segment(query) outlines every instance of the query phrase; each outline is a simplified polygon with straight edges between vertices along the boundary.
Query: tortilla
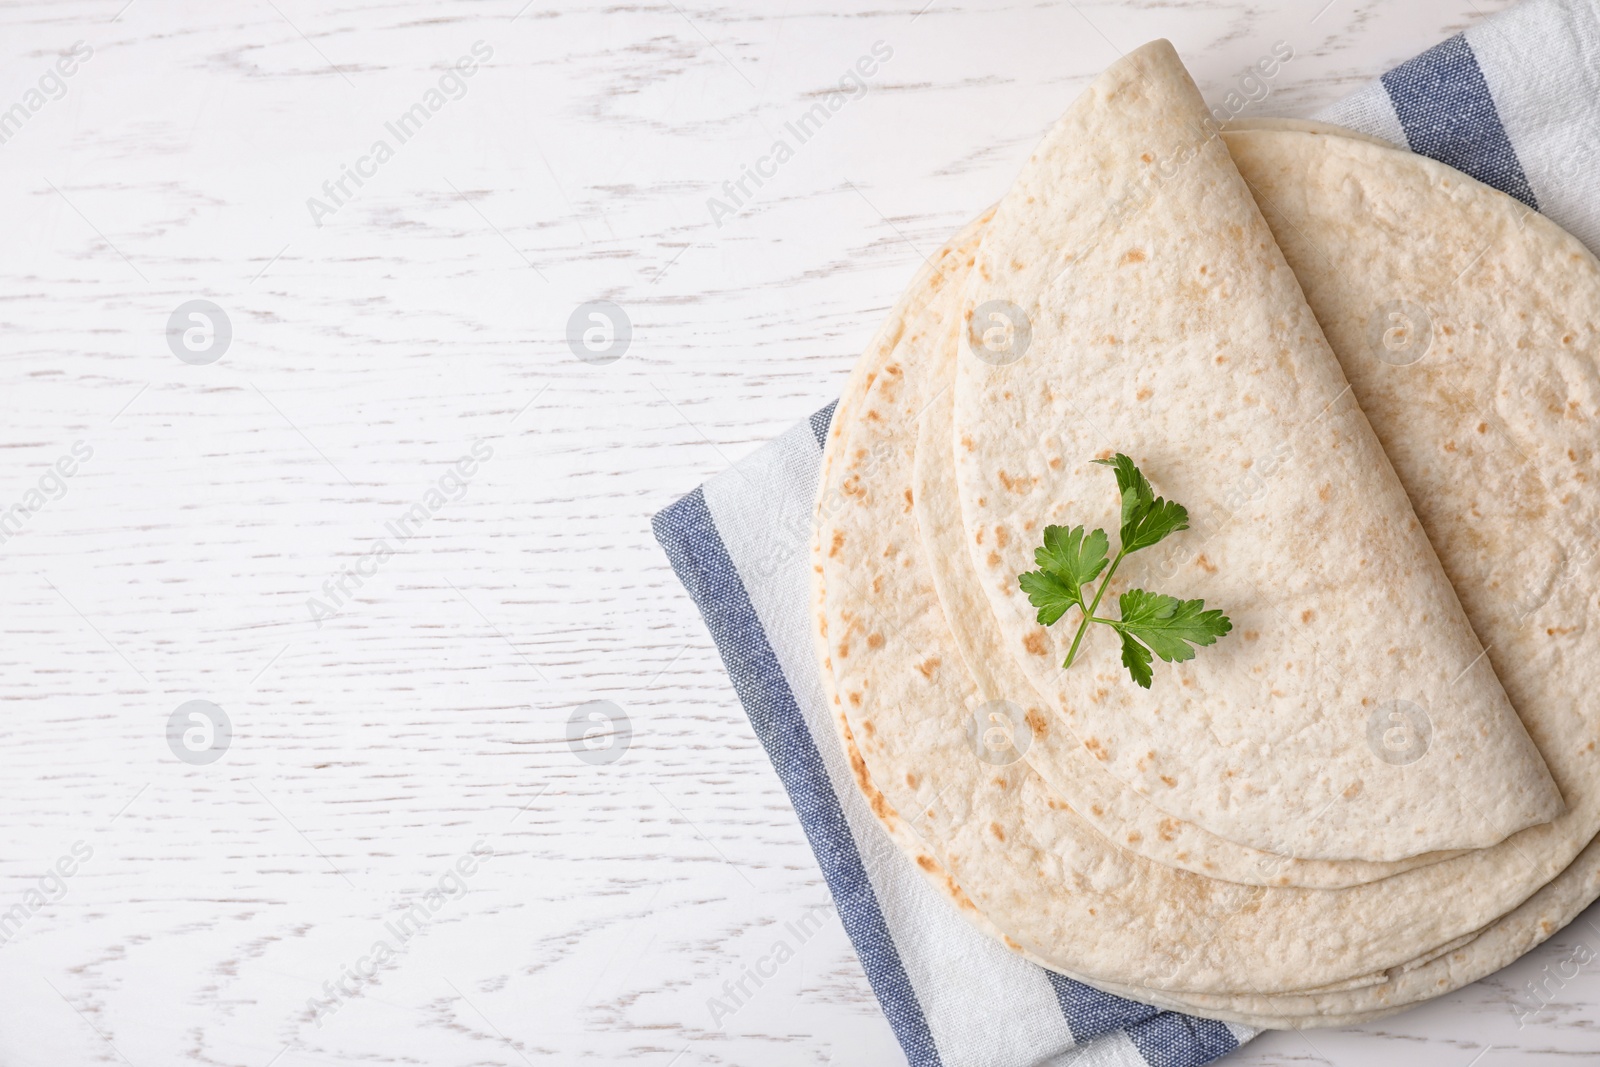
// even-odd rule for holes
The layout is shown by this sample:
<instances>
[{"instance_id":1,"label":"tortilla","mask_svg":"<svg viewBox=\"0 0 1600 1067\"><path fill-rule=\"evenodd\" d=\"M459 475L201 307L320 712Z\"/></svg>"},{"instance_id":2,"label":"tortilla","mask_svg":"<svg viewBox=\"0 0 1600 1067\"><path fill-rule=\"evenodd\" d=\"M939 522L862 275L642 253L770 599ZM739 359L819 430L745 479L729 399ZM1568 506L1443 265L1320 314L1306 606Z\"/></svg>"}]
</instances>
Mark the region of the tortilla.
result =
<instances>
[{"instance_id":1,"label":"tortilla","mask_svg":"<svg viewBox=\"0 0 1600 1067\"><path fill-rule=\"evenodd\" d=\"M909 497L916 418L927 405L927 352L960 324L943 306L965 266L946 254L935 269L928 324L907 327L884 373L876 376L849 425L832 442L823 496L840 491L851 504L836 515L819 515L817 591L828 653L822 662L832 697L847 719L864 764L889 804L912 815L919 836L1008 942L1054 968L1106 986L1148 987L1176 993L1278 993L1363 982L1479 930L1518 905L1561 870L1586 838L1570 839L1577 821L1526 831L1503 846L1347 890L1249 889L1173 870L1123 853L1046 792L1023 764L992 768L975 762L967 737L968 712L980 697L952 645L920 544Z\"/></svg>"},{"instance_id":2,"label":"tortilla","mask_svg":"<svg viewBox=\"0 0 1600 1067\"><path fill-rule=\"evenodd\" d=\"M1131 989L1100 981L1102 988L1168 1006L1262 1026L1343 1025L1391 1013L1414 1001L1447 992L1506 965L1562 927L1600 893L1600 845L1590 844L1568 868L1531 898L1479 934L1460 935L1442 949L1434 949L1405 964L1385 983L1341 995L1225 997L1166 993L1149 988ZM1429 211L1430 185L1449 190L1452 183L1465 190L1452 196L1467 200L1480 217L1454 226L1457 233L1504 233L1506 218L1516 218L1519 226L1528 225L1519 205L1436 164L1395 152L1410 163L1387 162L1403 172L1393 183L1402 193L1395 202L1415 201L1399 217L1435 217L1438 205ZM1565 286L1558 278L1545 283L1550 289L1573 288L1580 293L1578 308L1593 307L1593 293L1600 290L1600 270L1575 241L1541 219L1533 220L1526 257L1556 273L1571 266L1578 276L1576 285ZM1255 184L1266 208L1270 206L1269 166L1300 153L1302 168L1309 168L1326 149L1303 138L1260 140L1241 151L1237 137L1229 136L1244 170ZM1410 237L1402 229L1392 233L1393 247L1381 249L1375 260L1372 249L1345 248L1341 258L1325 252L1323 261L1402 264L1405 256L1392 254L1410 247ZM1340 318L1338 305L1355 306L1361 303L1324 279L1321 287L1306 286L1320 317L1326 322ZM924 850L917 857L920 866L972 916L976 909ZM1292 246L1285 227L1297 229L1302 235L1318 233L1305 212L1290 219L1281 214L1273 216L1282 244ZM1433 296L1443 275L1432 277L1409 263L1390 276L1419 279L1419 291ZM873 805L905 848L910 837L880 794ZM844 737L864 790L875 794L847 731ZM1578 739L1595 734L1592 714L1572 731ZM1592 367L1594 346L1591 324L1581 351ZM1557 428L1566 417L1561 405L1545 404ZM1359 277L1382 289L1382 278L1364 270ZM1594 766L1578 768L1582 781L1594 781ZM1395 421L1395 433L1417 424L1409 418ZM1512 301L1504 320L1514 323L1520 314ZM975 915L975 921L997 933L989 920ZM1473 575L1461 575L1457 583L1471 584ZM1545 716L1533 714L1529 722L1543 724ZM1587 741L1579 748L1592 754L1594 745ZM1349 216L1341 211L1333 217L1341 221ZM1585 304L1580 295L1586 290L1591 294ZM1491 292L1516 292L1503 286ZM1364 196L1374 195L1370 188L1361 188ZM1338 348L1348 363L1348 349ZM1534 848L1545 842L1527 842Z\"/></svg>"},{"instance_id":3,"label":"tortilla","mask_svg":"<svg viewBox=\"0 0 1600 1067\"><path fill-rule=\"evenodd\" d=\"M1010 657L1106 770L1170 815L1241 846L1301 859L1394 861L1432 851L1487 847L1560 814L1562 799L1491 669L1405 495L1223 144L1204 124L1204 107L1170 45L1156 43L1119 62L1076 103L1034 154L988 226L965 296L955 391L955 469L968 545ZM1111 473L1090 460L1128 452L1163 495L1188 505L1192 529L1124 562L1111 591L1143 587L1225 609L1236 631L1185 664L1159 664L1153 689L1130 682L1111 628L1091 625L1072 670L1060 669L1077 626L1040 627L1016 576L1030 569L1046 523L1117 529L1117 494ZM1424 722L1432 732L1423 758L1373 759L1393 720ZM996 358L983 336L1002 312L1032 331L1020 359ZM1463 804L1457 789L1471 782L1479 797Z\"/></svg>"}]
</instances>

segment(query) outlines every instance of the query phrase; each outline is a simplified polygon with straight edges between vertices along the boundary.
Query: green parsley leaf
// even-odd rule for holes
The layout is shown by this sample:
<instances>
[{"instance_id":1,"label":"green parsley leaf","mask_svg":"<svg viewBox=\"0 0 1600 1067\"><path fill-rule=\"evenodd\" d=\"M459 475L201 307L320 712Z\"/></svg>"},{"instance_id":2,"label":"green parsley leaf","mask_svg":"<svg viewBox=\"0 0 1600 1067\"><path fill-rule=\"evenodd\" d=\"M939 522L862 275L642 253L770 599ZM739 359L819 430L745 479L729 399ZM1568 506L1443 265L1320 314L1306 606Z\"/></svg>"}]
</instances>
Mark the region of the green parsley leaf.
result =
<instances>
[{"instance_id":1,"label":"green parsley leaf","mask_svg":"<svg viewBox=\"0 0 1600 1067\"><path fill-rule=\"evenodd\" d=\"M1151 670L1152 659L1151 652L1126 632L1120 632L1122 647L1122 662L1135 682L1142 687L1147 689L1151 688L1153 676Z\"/></svg>"},{"instance_id":2,"label":"green parsley leaf","mask_svg":"<svg viewBox=\"0 0 1600 1067\"><path fill-rule=\"evenodd\" d=\"M1030 603L1038 609L1037 618L1041 625L1052 625L1072 606L1087 610L1082 594L1083 586L1097 578L1108 564L1109 540L1104 530L1097 529L1087 535L1083 526L1070 528L1053 525L1045 528L1043 546L1035 550L1035 559L1041 570L1019 575L1019 584L1029 597Z\"/></svg>"},{"instance_id":3,"label":"green parsley leaf","mask_svg":"<svg viewBox=\"0 0 1600 1067\"><path fill-rule=\"evenodd\" d=\"M1232 630L1231 621L1219 610L1204 610L1204 600L1198 599L1181 601L1177 598L1140 589L1133 589L1120 594L1121 621L1112 624L1123 634L1137 637L1165 662L1185 662L1196 655L1193 645L1208 646Z\"/></svg>"},{"instance_id":4,"label":"green parsley leaf","mask_svg":"<svg viewBox=\"0 0 1600 1067\"><path fill-rule=\"evenodd\" d=\"M1093 461L1114 468L1121 497L1121 524L1119 536L1124 552L1131 552L1154 545L1173 532L1188 529L1188 518L1186 507L1155 496L1150 484L1127 454L1117 453L1113 458Z\"/></svg>"},{"instance_id":5,"label":"green parsley leaf","mask_svg":"<svg viewBox=\"0 0 1600 1067\"><path fill-rule=\"evenodd\" d=\"M1117 453L1113 458L1094 460L1094 463L1114 468L1122 504L1121 524L1124 532L1135 515L1153 501L1154 493L1149 483L1127 454Z\"/></svg>"},{"instance_id":6,"label":"green parsley leaf","mask_svg":"<svg viewBox=\"0 0 1600 1067\"><path fill-rule=\"evenodd\" d=\"M1124 550L1130 552L1155 545L1171 533L1189 529L1187 510L1182 505L1157 497L1134 517L1133 522L1124 526L1120 536Z\"/></svg>"}]
</instances>

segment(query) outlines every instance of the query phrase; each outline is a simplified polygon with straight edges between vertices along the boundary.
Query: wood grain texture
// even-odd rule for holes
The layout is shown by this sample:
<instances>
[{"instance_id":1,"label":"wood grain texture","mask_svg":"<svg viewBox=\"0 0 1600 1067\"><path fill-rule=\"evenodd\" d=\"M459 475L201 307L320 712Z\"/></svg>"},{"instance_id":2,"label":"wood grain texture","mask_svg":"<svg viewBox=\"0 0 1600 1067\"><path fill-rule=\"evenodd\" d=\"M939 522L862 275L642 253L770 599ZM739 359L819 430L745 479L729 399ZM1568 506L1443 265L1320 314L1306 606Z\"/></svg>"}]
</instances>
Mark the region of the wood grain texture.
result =
<instances>
[{"instance_id":1,"label":"wood grain texture","mask_svg":"<svg viewBox=\"0 0 1600 1067\"><path fill-rule=\"evenodd\" d=\"M733 1018L714 1021L705 1003L827 894L782 788L749 728L704 629L649 533L649 515L826 402L922 256L1002 191L1040 133L1094 72L1148 37L1170 36L1215 99L1278 39L1297 51L1254 114L1304 114L1504 3L1500 0L988 4L654 3L196 3L29 0L0 8L0 109L22 100L78 40L93 54L0 144L0 331L7 393L0 433L0 509L49 495L0 547L6 610L0 622L0 913L21 904L77 841L93 853L0 943L0 1064L391 1064L885 1064L900 1054L834 918ZM1600 1050L1592 967L1556 984L1555 968L1600 935L1587 919L1505 974L1403 1017L1352 1031L1264 1037L1235 1057L1246 1064L1399 1062L1461 1066L1569 1062ZM893 58L730 217L714 221L706 205L881 40ZM307 207L477 44L493 53L333 214L315 220ZM585 764L565 741L568 714L592 699L614 700L632 718L632 747L612 765ZM191 767L168 750L167 718L191 698L223 706L235 733L220 761ZM567 317L592 299L620 304L634 327L624 359L594 367L567 350ZM168 351L168 315L196 297L224 308L234 339L218 362L194 367ZM370 567L367 553L480 440L493 454L388 558ZM310 1006L385 939L398 951L319 1022ZM390 931L464 856L475 869L411 937ZM350 567L370 570L319 626L307 604ZM47 471L80 440L93 452L57 490ZM1541 980L1551 1003L1519 1026L1525 982Z\"/></svg>"}]
</instances>

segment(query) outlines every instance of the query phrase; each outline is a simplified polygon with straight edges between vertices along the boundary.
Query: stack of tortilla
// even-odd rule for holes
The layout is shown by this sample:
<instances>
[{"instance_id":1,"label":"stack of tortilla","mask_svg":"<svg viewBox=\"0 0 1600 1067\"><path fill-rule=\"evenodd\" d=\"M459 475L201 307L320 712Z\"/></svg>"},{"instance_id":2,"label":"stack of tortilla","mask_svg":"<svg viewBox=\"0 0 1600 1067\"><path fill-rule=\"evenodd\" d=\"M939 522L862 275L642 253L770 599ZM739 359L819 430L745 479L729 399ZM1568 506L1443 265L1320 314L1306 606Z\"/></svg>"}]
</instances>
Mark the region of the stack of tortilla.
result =
<instances>
[{"instance_id":1,"label":"stack of tortilla","mask_svg":"<svg viewBox=\"0 0 1600 1067\"><path fill-rule=\"evenodd\" d=\"M1574 239L1514 200L1436 162L1333 127L1263 120L1219 131L1172 47L1159 41L1126 56L1091 85L1041 143L1004 199L958 234L912 284L856 368L832 420L814 526L814 622L819 662L859 784L892 837L977 926L1047 968L1147 1003L1263 1027L1336 1025L1385 1015L1485 976L1546 939L1600 894L1600 726L1597 585L1600 264ZM1187 662L1157 664L1149 690L1129 679L1111 628L1091 625L1070 670L1062 667L1079 615L1043 627L1019 585L1048 524L1117 530L1120 501L1104 457L1129 454L1161 495L1187 505L1191 527L1124 561L1109 592L1144 587L1227 611L1234 630Z\"/></svg>"}]
</instances>

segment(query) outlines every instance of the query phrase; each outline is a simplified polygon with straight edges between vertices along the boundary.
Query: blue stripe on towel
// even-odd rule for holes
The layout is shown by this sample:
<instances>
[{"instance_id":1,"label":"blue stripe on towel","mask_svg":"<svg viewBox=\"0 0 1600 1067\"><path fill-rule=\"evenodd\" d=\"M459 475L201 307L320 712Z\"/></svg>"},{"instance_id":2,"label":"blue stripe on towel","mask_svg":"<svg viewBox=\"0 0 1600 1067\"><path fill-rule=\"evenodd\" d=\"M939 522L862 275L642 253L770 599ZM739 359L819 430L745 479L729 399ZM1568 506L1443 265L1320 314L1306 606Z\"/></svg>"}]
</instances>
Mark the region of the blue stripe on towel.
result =
<instances>
[{"instance_id":1,"label":"blue stripe on towel","mask_svg":"<svg viewBox=\"0 0 1600 1067\"><path fill-rule=\"evenodd\" d=\"M1221 1022L1191 1017L1172 1012L1165 1012L1128 1027L1127 1032L1136 1048L1151 1067L1200 1067L1236 1049L1239 1043L1227 1026Z\"/></svg>"},{"instance_id":2,"label":"blue stripe on towel","mask_svg":"<svg viewBox=\"0 0 1600 1067\"><path fill-rule=\"evenodd\" d=\"M864 970L912 1067L939 1067L941 1060L921 1006L903 967L822 760L741 579L716 528L700 488L654 516L653 529L679 577L702 614L752 724L791 799ZM831 404L811 420L819 441L826 437L826 420L817 431L817 418L833 414Z\"/></svg>"},{"instance_id":3,"label":"blue stripe on towel","mask_svg":"<svg viewBox=\"0 0 1600 1067\"><path fill-rule=\"evenodd\" d=\"M1413 151L1440 161L1538 210L1537 200L1502 123L1475 54L1463 36L1457 35L1405 62L1380 78Z\"/></svg>"},{"instance_id":4,"label":"blue stripe on towel","mask_svg":"<svg viewBox=\"0 0 1600 1067\"><path fill-rule=\"evenodd\" d=\"M1160 1009L1121 998L1048 970L1046 974L1052 985L1059 1005L1076 1042L1080 1044L1096 1036L1146 1020L1160 1013Z\"/></svg>"},{"instance_id":5,"label":"blue stripe on towel","mask_svg":"<svg viewBox=\"0 0 1600 1067\"><path fill-rule=\"evenodd\" d=\"M827 436L838 401L837 399L810 416L810 424L819 448L825 451Z\"/></svg>"}]
</instances>

